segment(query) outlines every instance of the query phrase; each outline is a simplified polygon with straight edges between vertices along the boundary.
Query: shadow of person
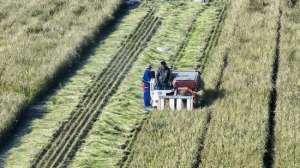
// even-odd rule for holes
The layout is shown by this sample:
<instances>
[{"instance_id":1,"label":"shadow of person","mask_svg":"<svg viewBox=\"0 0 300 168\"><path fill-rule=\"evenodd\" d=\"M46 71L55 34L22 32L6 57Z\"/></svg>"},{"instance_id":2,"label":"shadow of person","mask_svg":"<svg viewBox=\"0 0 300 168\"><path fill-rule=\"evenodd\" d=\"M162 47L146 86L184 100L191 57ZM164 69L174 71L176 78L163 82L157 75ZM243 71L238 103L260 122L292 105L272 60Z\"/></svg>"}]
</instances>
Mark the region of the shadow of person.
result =
<instances>
[{"instance_id":1,"label":"shadow of person","mask_svg":"<svg viewBox=\"0 0 300 168\"><path fill-rule=\"evenodd\" d=\"M200 107L208 107L212 105L217 99L222 99L225 95L225 90L223 89L206 89L208 90L204 90L204 92L200 101Z\"/></svg>"}]
</instances>

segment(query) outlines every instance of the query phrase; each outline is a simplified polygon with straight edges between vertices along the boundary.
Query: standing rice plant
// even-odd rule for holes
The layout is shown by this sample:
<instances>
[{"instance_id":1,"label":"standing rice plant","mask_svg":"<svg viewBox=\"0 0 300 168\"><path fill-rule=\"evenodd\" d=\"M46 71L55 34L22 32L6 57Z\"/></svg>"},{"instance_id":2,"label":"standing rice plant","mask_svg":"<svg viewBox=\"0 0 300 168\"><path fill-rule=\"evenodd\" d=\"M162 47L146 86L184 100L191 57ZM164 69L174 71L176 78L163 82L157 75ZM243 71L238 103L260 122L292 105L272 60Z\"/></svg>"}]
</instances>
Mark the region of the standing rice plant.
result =
<instances>
[{"instance_id":1,"label":"standing rice plant","mask_svg":"<svg viewBox=\"0 0 300 168\"><path fill-rule=\"evenodd\" d=\"M113 18L114 13L119 7L122 1L118 0L88 1L83 2L66 0L54 0L40 1L36 0L28 1L22 1L16 0L8 1L0 0L0 84L0 91L1 99L7 99L1 103L2 122L0 124L0 140L4 134L15 122L23 108L33 102L34 98L46 91L55 80L57 76L62 76L71 69L73 64L79 58L82 47L87 45L92 42L95 34L100 31L101 27L106 23ZM4 95L14 94L23 97L19 101L15 101Z\"/></svg>"},{"instance_id":2,"label":"standing rice plant","mask_svg":"<svg viewBox=\"0 0 300 168\"><path fill-rule=\"evenodd\" d=\"M282 1L282 11L283 9L282 24L280 51L280 58L278 80L278 94L276 115L275 140L275 167L282 168L293 168L300 167L300 97L300 49L299 45L300 39L300 12L300 3L296 4L293 9L288 7L285 1Z\"/></svg>"}]
</instances>

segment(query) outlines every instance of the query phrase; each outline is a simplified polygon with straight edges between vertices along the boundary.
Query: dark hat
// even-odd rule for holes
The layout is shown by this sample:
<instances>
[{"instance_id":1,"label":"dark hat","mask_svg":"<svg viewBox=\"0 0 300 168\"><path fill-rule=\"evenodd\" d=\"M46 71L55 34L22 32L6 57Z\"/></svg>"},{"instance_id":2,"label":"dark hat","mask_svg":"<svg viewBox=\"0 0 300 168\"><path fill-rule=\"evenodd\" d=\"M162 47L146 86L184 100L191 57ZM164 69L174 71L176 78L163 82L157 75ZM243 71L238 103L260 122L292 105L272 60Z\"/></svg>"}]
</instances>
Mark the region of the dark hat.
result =
<instances>
[{"instance_id":1,"label":"dark hat","mask_svg":"<svg viewBox=\"0 0 300 168\"><path fill-rule=\"evenodd\" d=\"M161 61L160 64L163 65L167 65L166 61Z\"/></svg>"},{"instance_id":2,"label":"dark hat","mask_svg":"<svg viewBox=\"0 0 300 168\"><path fill-rule=\"evenodd\" d=\"M146 69L152 69L152 65L150 64L149 63L146 67Z\"/></svg>"}]
</instances>

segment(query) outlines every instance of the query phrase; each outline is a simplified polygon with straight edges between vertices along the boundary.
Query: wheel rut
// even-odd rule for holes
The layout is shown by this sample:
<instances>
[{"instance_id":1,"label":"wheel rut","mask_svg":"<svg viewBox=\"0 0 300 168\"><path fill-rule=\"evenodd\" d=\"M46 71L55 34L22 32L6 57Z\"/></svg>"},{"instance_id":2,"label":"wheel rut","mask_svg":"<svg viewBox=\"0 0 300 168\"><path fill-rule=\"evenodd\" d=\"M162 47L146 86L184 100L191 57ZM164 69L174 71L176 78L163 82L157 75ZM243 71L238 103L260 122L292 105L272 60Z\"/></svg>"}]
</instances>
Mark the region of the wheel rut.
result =
<instances>
[{"instance_id":1,"label":"wheel rut","mask_svg":"<svg viewBox=\"0 0 300 168\"><path fill-rule=\"evenodd\" d=\"M198 61L199 62L197 68L202 72L204 71L207 63L208 58L213 47L217 44L221 31L221 27L225 18L227 6L225 4L222 10L218 19L218 23L212 31L210 37L208 38L209 42L206 45L203 54ZM205 141L208 133L210 124L212 119L212 113L213 112L209 111L206 119L204 128L201 135L198 140L198 144L196 150L194 161L191 166L193 168L199 168L202 162L203 153ZM215 87L216 90L220 90L223 80L224 73L228 65L229 49L226 49L225 53L223 57L223 63L221 67L220 73Z\"/></svg>"},{"instance_id":2,"label":"wheel rut","mask_svg":"<svg viewBox=\"0 0 300 168\"><path fill-rule=\"evenodd\" d=\"M207 44L205 46L204 53L200 56L198 61L197 68L203 70L206 65L207 60L209 56L210 51L217 42L220 34L221 32L220 28L221 28L226 12L226 6L225 4L219 15L217 24L214 27L211 32L211 35L209 36ZM184 50L194 29L196 25L195 24L197 20L197 16L198 16L208 8L206 7L195 14L195 17L192 22L188 29L186 37L181 44L175 55L169 59L170 62L173 68L176 68L176 62L178 62L181 58L182 51ZM140 124L138 128L136 129L133 137L128 146L129 146L126 151L125 157L119 162L118 166L122 168L125 167L129 167L129 166L134 154L130 152L136 140L139 133L143 127L144 123L150 118L151 118L151 114L149 114ZM220 77L219 76L219 81L216 87L219 89L220 88L223 77L223 75L228 63L228 53L224 57L224 64L221 71L222 71ZM200 139L204 140L199 144L203 144L205 137L208 131L208 128L209 124L206 124L205 132ZM206 123L210 123L211 117L212 119L211 114L209 114ZM193 165L195 164L194 162Z\"/></svg>"},{"instance_id":3,"label":"wheel rut","mask_svg":"<svg viewBox=\"0 0 300 168\"><path fill-rule=\"evenodd\" d=\"M198 140L198 145L195 156L194 162L193 162L191 167L194 168L199 168L202 162L203 153L205 141L208 133L210 124L212 119L212 111L209 111L207 117L206 121L205 122L205 126L203 131L199 139ZM223 80L224 73L226 68L228 64L228 59L229 53L230 52L226 51L223 59L223 63L221 69L221 71L219 75L217 83L215 87L216 90L220 90Z\"/></svg>"},{"instance_id":4,"label":"wheel rut","mask_svg":"<svg viewBox=\"0 0 300 168\"><path fill-rule=\"evenodd\" d=\"M139 55L146 46L148 42L157 29L160 24L160 18L156 17L154 10L149 10L149 11L139 24L135 30L124 42L108 65L94 80L91 86L86 91L85 95L83 96L68 120L64 122L56 132L50 142L43 148L34 161L31 167L36 168L65 167L67 166L74 156L77 150L83 142L93 124L101 113L101 111L125 77L125 76Z\"/></svg>"},{"instance_id":5,"label":"wheel rut","mask_svg":"<svg viewBox=\"0 0 300 168\"><path fill-rule=\"evenodd\" d=\"M184 40L180 43L179 48L176 52L172 57L170 57L169 61L173 69L176 69L176 64L182 57L182 52L187 46L188 41L189 41L192 34L195 28L197 19L198 16L207 9L209 8L206 6L195 14L193 19L187 30L187 32ZM150 117L151 119L151 113L145 117L134 131L133 137L131 139L128 143L125 151L124 156L119 162L117 165L121 168L128 168L134 156L134 155L132 152L132 148L134 144L137 139L138 135L142 129L145 123Z\"/></svg>"},{"instance_id":6,"label":"wheel rut","mask_svg":"<svg viewBox=\"0 0 300 168\"><path fill-rule=\"evenodd\" d=\"M282 16L282 11L283 10L279 9L279 14L277 24L276 39L275 50L273 66L271 77L272 87L269 96L269 110L268 114L269 116L267 127L267 132L268 134L266 138L265 151L265 152L263 156L263 168L273 168L274 166L274 147L275 139L274 134L276 123L275 118L276 114L277 100L277 81L279 68L280 56L280 50L281 32L282 24L281 20Z\"/></svg>"}]
</instances>

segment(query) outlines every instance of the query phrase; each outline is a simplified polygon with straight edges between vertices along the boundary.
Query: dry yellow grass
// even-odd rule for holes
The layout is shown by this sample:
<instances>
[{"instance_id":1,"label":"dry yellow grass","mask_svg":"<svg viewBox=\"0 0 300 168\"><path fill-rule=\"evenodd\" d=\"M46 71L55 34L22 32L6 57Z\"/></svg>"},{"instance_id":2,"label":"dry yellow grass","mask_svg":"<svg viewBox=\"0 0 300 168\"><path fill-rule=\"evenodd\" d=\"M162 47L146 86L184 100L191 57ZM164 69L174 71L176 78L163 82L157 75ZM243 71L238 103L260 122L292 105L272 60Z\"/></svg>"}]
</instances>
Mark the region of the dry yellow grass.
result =
<instances>
[{"instance_id":1,"label":"dry yellow grass","mask_svg":"<svg viewBox=\"0 0 300 168\"><path fill-rule=\"evenodd\" d=\"M300 41L300 4L299 2L295 4L294 8L288 8L283 0L282 9L283 10L281 39L280 52L281 50L280 58L278 82L277 86L278 88L278 95L276 115L275 142L275 167L282 168L293 168L300 167L300 97L300 49L299 45Z\"/></svg>"},{"instance_id":2,"label":"dry yellow grass","mask_svg":"<svg viewBox=\"0 0 300 168\"><path fill-rule=\"evenodd\" d=\"M213 114L206 139L202 159L202 167L229 167L234 168L241 167L254 168L263 166L263 155L265 151L265 147L267 134L269 105L269 94L272 86L271 81L272 67L274 59L275 41L276 34L279 2L269 0L265 0L255 6L247 0L236 0L231 2L228 13L228 17L225 24L216 53L217 54L228 49L229 51L228 65L225 71L221 88L225 90L225 97L216 103L212 108Z\"/></svg>"},{"instance_id":3,"label":"dry yellow grass","mask_svg":"<svg viewBox=\"0 0 300 168\"><path fill-rule=\"evenodd\" d=\"M67 70L71 63L79 57L78 52L82 46L90 42L95 32L99 31L99 28L111 18L113 14L120 4L121 0L99 0L83 1L61 0L54 0L40 1L36 0L30 1L11 0L11 1L0 0L0 96L0 105L1 109L0 128L0 138L4 131L11 126L18 115L20 108L32 101L34 97L46 88L49 81L55 78L58 72L65 73L60 70Z\"/></svg>"},{"instance_id":4,"label":"dry yellow grass","mask_svg":"<svg viewBox=\"0 0 300 168\"><path fill-rule=\"evenodd\" d=\"M197 111L185 111L175 112L171 111L153 112L145 123L134 144L130 155L124 167L191 167L195 158L199 140L199 138L204 131L205 124L207 121L210 110L208 107ZM218 20L217 18L223 3L218 4L212 4L202 11L199 15L193 17L197 18L193 29L188 38L186 45L182 51L181 49L181 58L175 64L178 69L192 69L197 64L197 60L203 55L204 47L208 41L211 32ZM208 90L213 91L219 74L219 70L222 60L222 56L214 55L214 57L209 57L207 65L207 70L202 74L205 81L207 91ZM168 10L170 14L180 9L180 14L178 11L178 16L183 15L188 15L189 11L185 10L184 12L179 8L176 9ZM185 6L192 6L196 7L196 5L192 3L186 3ZM181 24L183 23L180 18L179 20ZM161 41L165 41L167 39L161 39ZM190 16L189 19L194 18ZM184 23L189 25L190 23ZM198 13L194 11L193 13Z\"/></svg>"},{"instance_id":5,"label":"dry yellow grass","mask_svg":"<svg viewBox=\"0 0 300 168\"><path fill-rule=\"evenodd\" d=\"M224 56L226 51L228 51L228 63L223 76L220 90L225 91L225 96L217 100L206 109L198 110L203 113L210 111L212 112L212 119L208 126L208 133L204 140L204 149L199 160L201 160L200 166L205 168L226 167L234 168L243 167L251 168L262 167L266 141L269 115L269 105L270 91L272 87L271 77L273 66L277 25L279 13L279 2L270 0L258 1L236 0L229 3L228 14L218 45L214 50L211 56L215 60L209 60L210 63L204 73L204 80L209 84L206 89L214 89L214 85L218 82L218 68L222 67L223 60L219 58ZM181 153L184 158L187 144L190 148L195 148L195 144L188 143L199 143L194 140L195 136L200 138L203 130L202 122L190 125L196 120L194 115L164 115L154 114L146 124L140 135L134 148L135 156L130 166L135 167L143 166L148 167L162 166L167 167L176 167L176 162L179 159L170 156L176 156L177 152ZM176 128L182 128L179 133L174 128L173 134L169 134L173 127ZM191 135L193 134L192 138L184 142L182 141ZM180 159L178 165L185 164L186 160L182 161ZM191 126L187 127L181 123L185 121L190 121L184 123ZM198 128L198 134L193 132L194 128ZM189 155L195 155L195 153L189 153ZM167 162L173 159L173 162ZM178 149L173 151L170 149ZM153 129L159 127L159 129Z\"/></svg>"}]
</instances>

